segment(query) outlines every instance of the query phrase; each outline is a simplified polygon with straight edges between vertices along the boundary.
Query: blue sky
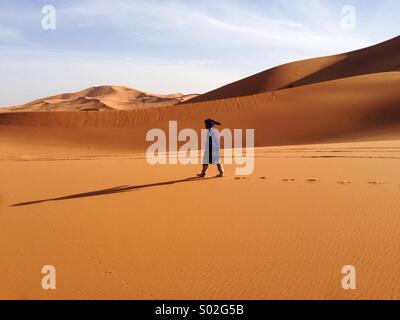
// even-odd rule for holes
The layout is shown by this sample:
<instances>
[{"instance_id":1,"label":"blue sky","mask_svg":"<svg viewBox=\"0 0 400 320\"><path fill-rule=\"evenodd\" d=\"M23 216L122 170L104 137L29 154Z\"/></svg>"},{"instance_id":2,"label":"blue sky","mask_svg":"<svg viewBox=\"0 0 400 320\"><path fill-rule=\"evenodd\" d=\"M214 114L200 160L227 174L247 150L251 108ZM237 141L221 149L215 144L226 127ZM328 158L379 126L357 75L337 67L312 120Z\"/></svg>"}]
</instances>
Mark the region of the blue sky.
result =
<instances>
[{"instance_id":1,"label":"blue sky","mask_svg":"<svg viewBox=\"0 0 400 320\"><path fill-rule=\"evenodd\" d=\"M371 45L398 36L398 15L400 11L400 1L396 0L235 0L75 0L44 1L36 0L0 0L0 106L23 103L34 99L59 93L75 91L95 85L109 84L130 86L152 92L169 93L173 92L202 93L255 73L280 64L296 60L344 52ZM46 4L56 8L56 30L46 30L42 29L42 8ZM349 5L355 7L355 28L343 28L342 22L346 15L342 10Z\"/></svg>"}]
</instances>

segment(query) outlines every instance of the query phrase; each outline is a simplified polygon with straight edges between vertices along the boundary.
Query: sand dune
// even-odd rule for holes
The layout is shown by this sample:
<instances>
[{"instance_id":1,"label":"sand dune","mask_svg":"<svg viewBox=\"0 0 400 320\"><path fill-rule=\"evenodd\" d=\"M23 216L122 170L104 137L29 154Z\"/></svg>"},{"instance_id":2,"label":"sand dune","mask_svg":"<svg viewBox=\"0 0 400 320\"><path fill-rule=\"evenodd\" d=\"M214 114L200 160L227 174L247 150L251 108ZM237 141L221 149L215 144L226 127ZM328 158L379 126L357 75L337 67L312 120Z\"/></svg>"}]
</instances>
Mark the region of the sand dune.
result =
<instances>
[{"instance_id":1,"label":"sand dune","mask_svg":"<svg viewBox=\"0 0 400 320\"><path fill-rule=\"evenodd\" d=\"M98 87L93 87L74 93L67 93L40 99L31 102L23 105L11 107L6 109L0 109L0 112L21 112L44 111L93 111L116 110L130 110L134 109L172 105L179 103L196 96L196 94L184 95L179 93L175 94L169 94L165 95L148 93L127 87L117 86L100 86Z\"/></svg>"},{"instance_id":2,"label":"sand dune","mask_svg":"<svg viewBox=\"0 0 400 320\"><path fill-rule=\"evenodd\" d=\"M182 103L192 103L220 99L250 95L320 82L354 76L391 71L400 71L400 36L393 39L371 47L343 54L295 62L276 67L214 90Z\"/></svg>"},{"instance_id":3,"label":"sand dune","mask_svg":"<svg viewBox=\"0 0 400 320\"><path fill-rule=\"evenodd\" d=\"M11 141L21 140L39 143L67 143L78 146L106 148L143 151L147 144L145 137L149 128L161 128L168 130L168 120L177 120L180 128L201 128L203 119L209 117L220 119L226 128L253 128L256 133L256 146L262 146L354 141L356 140L393 139L400 138L400 72L388 72L341 79L251 96L145 110L117 111L94 113L65 112L61 113L48 112L30 113L4 113L0 115L0 123L1 139Z\"/></svg>"}]
</instances>

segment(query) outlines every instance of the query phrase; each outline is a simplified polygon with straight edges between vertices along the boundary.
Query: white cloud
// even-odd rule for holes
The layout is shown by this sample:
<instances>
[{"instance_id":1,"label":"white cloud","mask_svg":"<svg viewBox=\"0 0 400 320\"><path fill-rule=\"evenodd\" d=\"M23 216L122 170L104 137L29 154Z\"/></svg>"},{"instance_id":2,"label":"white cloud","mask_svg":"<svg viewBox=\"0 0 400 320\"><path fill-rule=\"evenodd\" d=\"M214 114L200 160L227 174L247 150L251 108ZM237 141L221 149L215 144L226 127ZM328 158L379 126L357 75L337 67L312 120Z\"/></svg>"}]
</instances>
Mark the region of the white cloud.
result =
<instances>
[{"instance_id":1,"label":"white cloud","mask_svg":"<svg viewBox=\"0 0 400 320\"><path fill-rule=\"evenodd\" d=\"M244 43L267 47L282 45L296 47L303 47L306 42L310 50L333 49L338 50L367 44L366 38L358 34L342 32L338 28L340 21L340 7L334 9L328 2L315 0L282 0L282 4L292 15L291 19L283 15L279 18L252 10L247 9L245 5L225 0L200 2L196 6L193 2L177 1L121 1L87 0L75 6L62 9L65 15L76 22L73 26L102 25L123 29L122 32L137 35L139 30L144 30L143 36L156 30L165 32L162 37L168 36L168 41L181 40L188 37L197 42L211 43L215 40L219 40L232 46Z\"/></svg>"},{"instance_id":2,"label":"white cloud","mask_svg":"<svg viewBox=\"0 0 400 320\"><path fill-rule=\"evenodd\" d=\"M79 26L89 23L108 26L115 29L119 35L123 34L126 39L136 41L138 37L151 43L155 43L168 48L176 48L177 55L182 56L181 50L190 47L194 53L204 51L216 54L218 48L221 52L220 57L227 52L232 56L232 52L238 52L237 61L251 59L255 51L265 52L265 56L274 55L271 51L280 52L281 60L272 62L283 63L292 58L297 59L345 52L372 44L364 34L340 30L341 6L332 6L330 2L317 0L280 0L281 8L276 8L270 3L271 12L259 12L245 4L227 0L195 2L183 1L130 1L116 0L112 2L101 0L86 0L73 7L63 9L66 16L75 21L72 25ZM161 52L149 52L150 56Z\"/></svg>"}]
</instances>

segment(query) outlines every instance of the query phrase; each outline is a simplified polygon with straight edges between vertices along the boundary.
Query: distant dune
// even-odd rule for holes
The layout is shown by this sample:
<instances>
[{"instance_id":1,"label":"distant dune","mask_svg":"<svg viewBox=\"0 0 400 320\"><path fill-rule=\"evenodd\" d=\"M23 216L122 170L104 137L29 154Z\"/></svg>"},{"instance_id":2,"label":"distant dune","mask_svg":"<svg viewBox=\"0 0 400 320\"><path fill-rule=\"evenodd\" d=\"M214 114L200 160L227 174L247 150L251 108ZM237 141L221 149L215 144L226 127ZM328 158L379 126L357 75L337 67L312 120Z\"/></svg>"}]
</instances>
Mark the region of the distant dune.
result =
<instances>
[{"instance_id":1,"label":"distant dune","mask_svg":"<svg viewBox=\"0 0 400 320\"><path fill-rule=\"evenodd\" d=\"M127 87L119 86L101 86L97 87L93 87L74 93L67 93L36 100L26 104L5 109L0 109L0 111L6 112L53 111L92 111L115 110L129 110L141 108L156 107L168 105L173 105L196 96L196 94L184 95L179 93L166 95L148 93Z\"/></svg>"},{"instance_id":2,"label":"distant dune","mask_svg":"<svg viewBox=\"0 0 400 320\"><path fill-rule=\"evenodd\" d=\"M393 39L374 46L348 53L325 57L294 62L273 68L225 86L183 102L184 103L194 103L256 94L300 86L325 81L360 75L392 71L400 71L400 36Z\"/></svg>"}]
</instances>

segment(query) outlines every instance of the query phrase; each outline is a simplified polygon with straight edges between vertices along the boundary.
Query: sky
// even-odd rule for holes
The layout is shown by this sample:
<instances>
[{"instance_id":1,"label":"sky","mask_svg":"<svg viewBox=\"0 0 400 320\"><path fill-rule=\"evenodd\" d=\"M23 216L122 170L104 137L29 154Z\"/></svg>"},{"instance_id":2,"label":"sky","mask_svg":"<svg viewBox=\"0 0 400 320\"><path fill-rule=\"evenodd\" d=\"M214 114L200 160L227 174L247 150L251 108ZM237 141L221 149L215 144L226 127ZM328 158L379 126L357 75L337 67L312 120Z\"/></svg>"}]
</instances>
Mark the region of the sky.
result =
<instances>
[{"instance_id":1,"label":"sky","mask_svg":"<svg viewBox=\"0 0 400 320\"><path fill-rule=\"evenodd\" d=\"M381 42L399 35L398 22L400 0L176 0L0 0L0 106L21 104L39 98L61 93L77 91L88 87L102 85L121 85L157 93L203 93L275 66L292 61L350 51Z\"/></svg>"}]
</instances>

